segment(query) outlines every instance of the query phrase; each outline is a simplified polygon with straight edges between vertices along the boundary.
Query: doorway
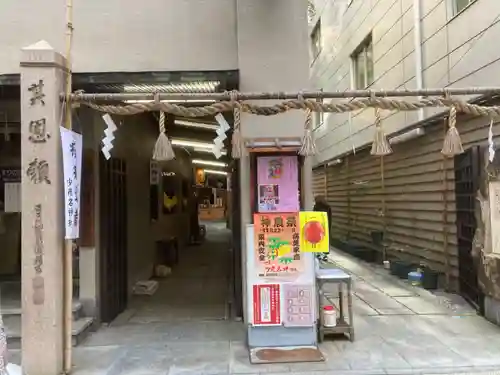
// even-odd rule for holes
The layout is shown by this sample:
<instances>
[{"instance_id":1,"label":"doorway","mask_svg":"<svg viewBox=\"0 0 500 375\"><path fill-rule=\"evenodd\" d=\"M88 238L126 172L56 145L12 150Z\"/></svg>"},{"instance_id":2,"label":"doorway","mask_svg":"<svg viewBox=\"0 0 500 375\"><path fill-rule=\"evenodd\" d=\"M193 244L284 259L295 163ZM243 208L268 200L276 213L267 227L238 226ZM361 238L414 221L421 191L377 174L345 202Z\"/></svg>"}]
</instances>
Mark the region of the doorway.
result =
<instances>
[{"instance_id":1,"label":"doorway","mask_svg":"<svg viewBox=\"0 0 500 375\"><path fill-rule=\"evenodd\" d=\"M101 154L100 159L99 174L100 204L100 277L101 283L100 287L101 299L101 321L109 323L127 308L128 282L127 275L128 271L127 252L127 176L126 162L122 159L114 158L106 161Z\"/></svg>"},{"instance_id":2,"label":"doorway","mask_svg":"<svg viewBox=\"0 0 500 375\"><path fill-rule=\"evenodd\" d=\"M484 307L484 295L480 289L478 281L478 266L471 255L474 235L477 227L475 216L476 195L479 185L481 170L481 153L479 145L466 150L463 154L455 156L454 162L455 170L456 219L457 231L458 253L459 279L459 286L460 294L472 305L479 311L482 311Z\"/></svg>"}]
</instances>

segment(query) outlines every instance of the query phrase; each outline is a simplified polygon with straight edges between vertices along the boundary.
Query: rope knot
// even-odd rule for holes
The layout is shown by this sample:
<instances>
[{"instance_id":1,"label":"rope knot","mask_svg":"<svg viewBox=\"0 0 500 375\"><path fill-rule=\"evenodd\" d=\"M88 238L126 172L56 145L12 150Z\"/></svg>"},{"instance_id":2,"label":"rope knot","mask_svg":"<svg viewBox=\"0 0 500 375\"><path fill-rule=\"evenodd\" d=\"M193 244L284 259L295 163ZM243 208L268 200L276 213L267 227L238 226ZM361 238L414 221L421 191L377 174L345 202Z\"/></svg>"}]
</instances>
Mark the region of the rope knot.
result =
<instances>
[{"instance_id":1,"label":"rope knot","mask_svg":"<svg viewBox=\"0 0 500 375\"><path fill-rule=\"evenodd\" d=\"M452 157L456 155L462 154L464 151L462 144L460 135L456 127L457 115L457 109L456 105L452 99L449 91L445 88L444 95L445 99L444 100L450 107L449 115L448 120L448 130L445 137L443 142L443 146L441 152L445 157Z\"/></svg>"},{"instance_id":2,"label":"rope knot","mask_svg":"<svg viewBox=\"0 0 500 375\"><path fill-rule=\"evenodd\" d=\"M239 94L237 90L233 90L229 92L230 101L233 106L233 111L234 119L232 139L232 149L231 154L233 158L238 159L242 156L245 150L245 146L243 138L241 132L241 112L242 106L238 99Z\"/></svg>"},{"instance_id":3,"label":"rope knot","mask_svg":"<svg viewBox=\"0 0 500 375\"><path fill-rule=\"evenodd\" d=\"M241 104L238 100L239 96L239 92L236 90L232 90L229 92L230 102L233 104L234 108L241 109Z\"/></svg>"},{"instance_id":4,"label":"rope knot","mask_svg":"<svg viewBox=\"0 0 500 375\"><path fill-rule=\"evenodd\" d=\"M160 97L160 93L157 91L153 93L154 103L154 109L156 110L160 109L161 103Z\"/></svg>"}]
</instances>

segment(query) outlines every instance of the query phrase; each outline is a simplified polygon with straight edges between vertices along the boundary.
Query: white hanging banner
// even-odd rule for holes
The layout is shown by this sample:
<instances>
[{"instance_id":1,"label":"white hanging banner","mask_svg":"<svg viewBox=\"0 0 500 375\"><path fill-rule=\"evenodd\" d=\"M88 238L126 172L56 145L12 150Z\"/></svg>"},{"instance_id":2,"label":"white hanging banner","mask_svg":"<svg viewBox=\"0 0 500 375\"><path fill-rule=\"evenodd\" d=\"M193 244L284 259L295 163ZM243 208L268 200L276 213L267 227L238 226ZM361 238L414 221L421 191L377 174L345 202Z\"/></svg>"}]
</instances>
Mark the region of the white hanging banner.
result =
<instances>
[{"instance_id":1,"label":"white hanging banner","mask_svg":"<svg viewBox=\"0 0 500 375\"><path fill-rule=\"evenodd\" d=\"M230 127L224 116L220 113L216 115L215 118L219 125L221 130L225 133L226 132L230 129Z\"/></svg>"},{"instance_id":2,"label":"white hanging banner","mask_svg":"<svg viewBox=\"0 0 500 375\"><path fill-rule=\"evenodd\" d=\"M79 239L80 215L81 172L82 166L82 136L61 126L61 135L63 160L64 182L65 206L65 239Z\"/></svg>"},{"instance_id":3,"label":"white hanging banner","mask_svg":"<svg viewBox=\"0 0 500 375\"><path fill-rule=\"evenodd\" d=\"M227 139L226 133L220 128L219 127L216 131L216 132L218 136L217 138L223 141Z\"/></svg>"},{"instance_id":4,"label":"white hanging banner","mask_svg":"<svg viewBox=\"0 0 500 375\"><path fill-rule=\"evenodd\" d=\"M495 145L493 139L493 119L491 119L490 122L489 130L488 135L488 143L489 161L491 164L494 160L495 156Z\"/></svg>"},{"instance_id":5,"label":"white hanging banner","mask_svg":"<svg viewBox=\"0 0 500 375\"><path fill-rule=\"evenodd\" d=\"M106 136L102 140L103 146L101 150L107 161L111 158L110 150L111 151L113 147L113 141L115 138L113 133L117 130L117 126L109 114L104 114L102 117L107 127L104 132Z\"/></svg>"},{"instance_id":6,"label":"white hanging banner","mask_svg":"<svg viewBox=\"0 0 500 375\"><path fill-rule=\"evenodd\" d=\"M219 150L222 149L223 145L224 145L223 140L218 137L213 140L214 144Z\"/></svg>"}]
</instances>

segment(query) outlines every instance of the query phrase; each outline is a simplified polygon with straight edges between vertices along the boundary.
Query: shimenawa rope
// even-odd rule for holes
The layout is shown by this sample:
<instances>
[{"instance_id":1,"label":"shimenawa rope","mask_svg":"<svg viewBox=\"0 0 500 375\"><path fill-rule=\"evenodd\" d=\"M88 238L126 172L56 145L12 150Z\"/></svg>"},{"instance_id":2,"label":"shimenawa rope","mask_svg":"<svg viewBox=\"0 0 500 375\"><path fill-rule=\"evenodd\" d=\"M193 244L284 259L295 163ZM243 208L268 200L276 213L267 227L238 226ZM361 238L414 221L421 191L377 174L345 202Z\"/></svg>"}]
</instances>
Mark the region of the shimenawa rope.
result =
<instances>
[{"instance_id":1,"label":"shimenawa rope","mask_svg":"<svg viewBox=\"0 0 500 375\"><path fill-rule=\"evenodd\" d=\"M248 103L242 103L235 101L223 101L200 107L186 107L177 104L164 102L135 103L126 105L102 105L91 102L81 101L82 104L99 111L117 115L133 115L150 111L163 111L177 116L192 117L212 116L223 112L232 111L238 106L241 111L256 115L270 116L280 114L293 109L298 110L310 110L314 112L342 113L374 107L386 110L399 111L411 111L431 107L455 107L458 112L478 116L489 116L493 117L500 116L500 106L482 106L451 98L425 98L413 101L408 101L376 97L378 98L360 98L342 102L330 103L323 103L312 100L290 100L269 106L260 106Z\"/></svg>"},{"instance_id":2,"label":"shimenawa rope","mask_svg":"<svg viewBox=\"0 0 500 375\"><path fill-rule=\"evenodd\" d=\"M158 111L162 114L169 113L176 116L193 117L213 116L226 111L233 111L235 119L232 146L232 154L233 158L240 158L245 149L241 133L241 111L256 115L271 116L284 113L290 110L305 110L307 114L302 147L299 153L303 155L313 155L317 152L312 133L312 112L342 113L371 108L395 111L411 111L429 107L451 107L449 129L444 141L442 153L449 157L462 153L463 149L458 131L456 127L456 116L458 112L476 116L487 116L491 117L500 116L500 106L483 106L472 104L462 100L452 99L448 94L443 98L425 98L413 101L398 100L382 97L359 98L348 101L332 103L325 103L314 100L305 100L299 96L297 100L289 100L269 106L263 106L247 103L243 103L237 100L237 92L230 92L231 101L223 101L200 107L189 107L157 100L146 103L136 103L125 105L102 105L87 101L81 101L82 104L99 111L117 115L132 115L149 111ZM386 155L393 152L383 131L379 117L376 121L376 133L372 151L373 155ZM154 155L157 160L171 160L168 150L171 145L162 127L161 128Z\"/></svg>"}]
</instances>

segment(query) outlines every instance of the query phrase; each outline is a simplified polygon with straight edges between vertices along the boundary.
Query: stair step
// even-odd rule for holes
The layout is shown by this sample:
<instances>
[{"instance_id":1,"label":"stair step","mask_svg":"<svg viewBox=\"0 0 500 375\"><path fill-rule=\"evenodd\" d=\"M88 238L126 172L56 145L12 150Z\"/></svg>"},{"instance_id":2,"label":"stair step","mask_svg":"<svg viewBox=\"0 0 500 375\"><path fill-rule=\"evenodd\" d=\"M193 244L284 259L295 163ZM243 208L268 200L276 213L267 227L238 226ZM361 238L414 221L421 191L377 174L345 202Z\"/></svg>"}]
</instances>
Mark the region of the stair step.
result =
<instances>
[{"instance_id":1,"label":"stair step","mask_svg":"<svg viewBox=\"0 0 500 375\"><path fill-rule=\"evenodd\" d=\"M80 318L77 320L72 322L72 345L75 346L79 345L87 336L91 330L94 322L94 318ZM21 325L5 324L5 328L7 337L7 344L9 349L21 349Z\"/></svg>"},{"instance_id":2,"label":"stair step","mask_svg":"<svg viewBox=\"0 0 500 375\"><path fill-rule=\"evenodd\" d=\"M22 309L20 305L20 301L17 303L9 303L5 300L0 302L0 312L5 322L6 317L18 316L20 319ZM79 301L73 301L72 307L73 317L74 321L78 320L82 315L82 303Z\"/></svg>"}]
</instances>

